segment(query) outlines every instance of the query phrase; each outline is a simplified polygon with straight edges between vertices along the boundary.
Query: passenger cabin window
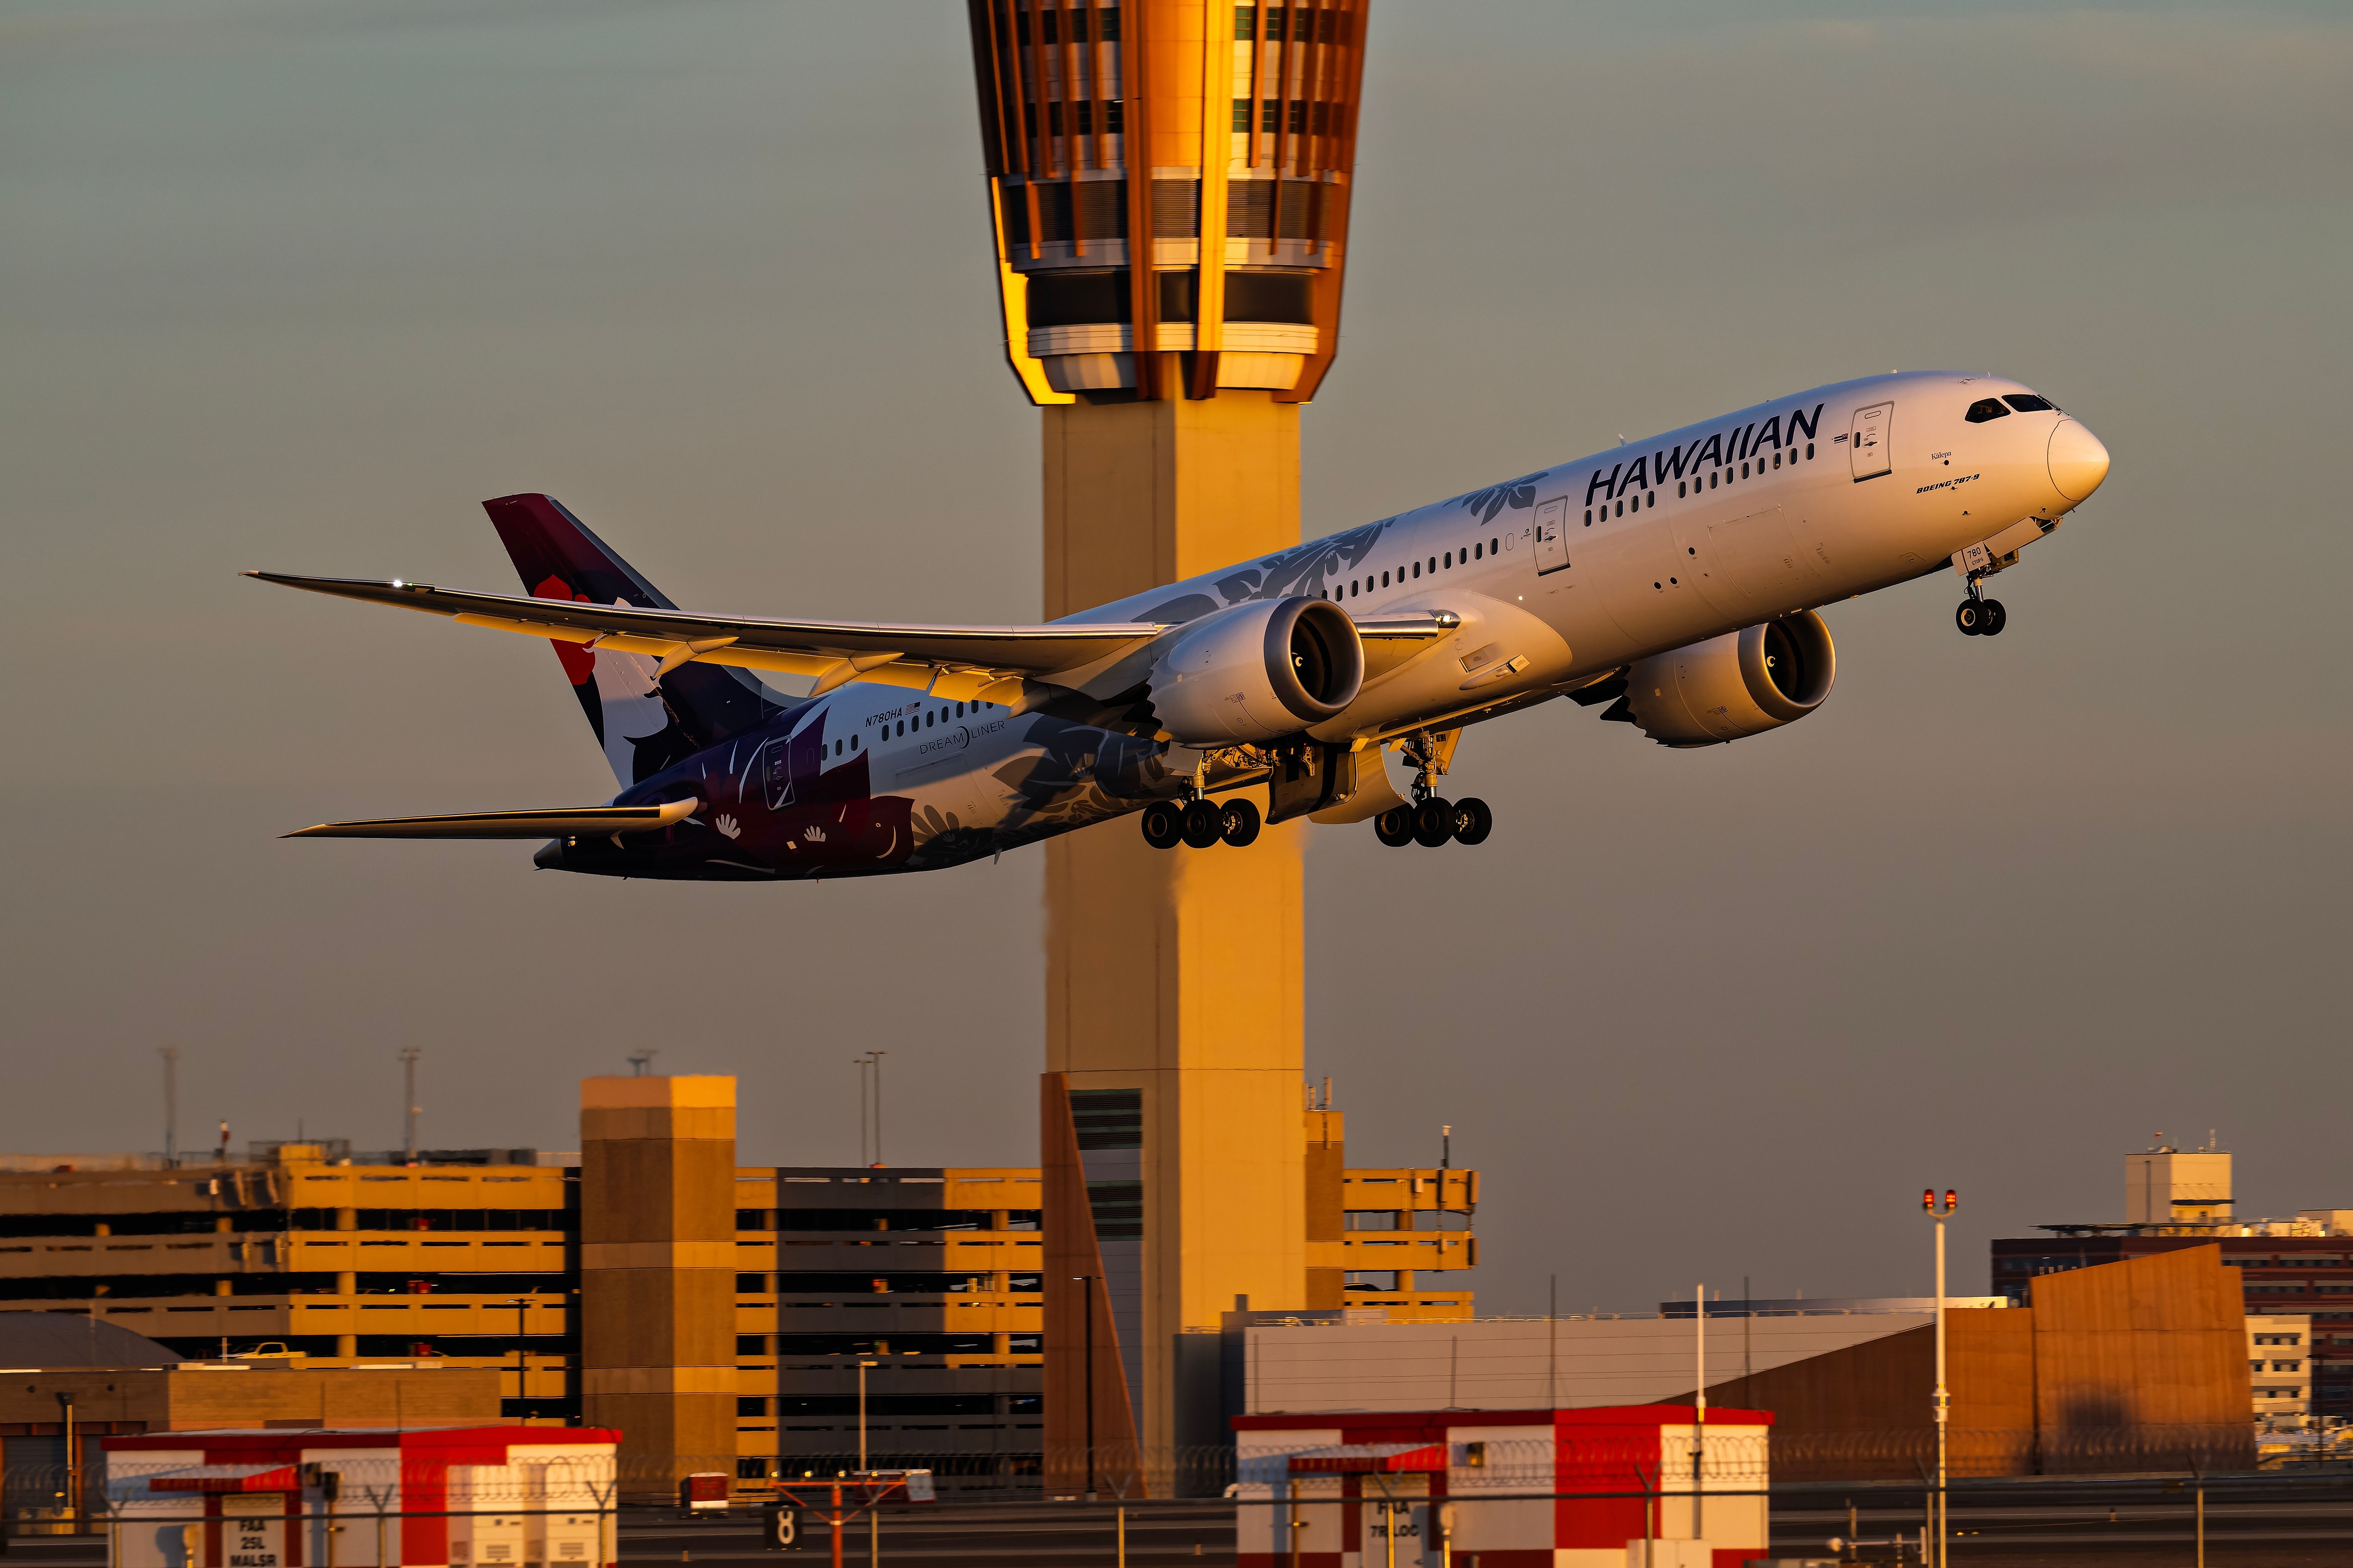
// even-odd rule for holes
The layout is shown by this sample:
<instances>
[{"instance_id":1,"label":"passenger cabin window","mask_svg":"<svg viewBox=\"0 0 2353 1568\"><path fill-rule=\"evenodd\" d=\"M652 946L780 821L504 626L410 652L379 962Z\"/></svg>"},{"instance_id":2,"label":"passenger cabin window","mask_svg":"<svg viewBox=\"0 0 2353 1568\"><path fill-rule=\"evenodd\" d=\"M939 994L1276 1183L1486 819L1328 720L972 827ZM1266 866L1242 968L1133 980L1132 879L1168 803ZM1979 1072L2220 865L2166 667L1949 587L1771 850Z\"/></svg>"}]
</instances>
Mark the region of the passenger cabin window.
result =
<instances>
[{"instance_id":1,"label":"passenger cabin window","mask_svg":"<svg viewBox=\"0 0 2353 1568\"><path fill-rule=\"evenodd\" d=\"M1972 404L1965 414L1966 422L1975 424L1980 424L2009 416L2010 410L1998 398L1985 398Z\"/></svg>"},{"instance_id":2,"label":"passenger cabin window","mask_svg":"<svg viewBox=\"0 0 2353 1568\"><path fill-rule=\"evenodd\" d=\"M2040 396L2029 394L2005 395L2003 400L2019 412L2023 413L2052 410L2054 405Z\"/></svg>"}]
</instances>

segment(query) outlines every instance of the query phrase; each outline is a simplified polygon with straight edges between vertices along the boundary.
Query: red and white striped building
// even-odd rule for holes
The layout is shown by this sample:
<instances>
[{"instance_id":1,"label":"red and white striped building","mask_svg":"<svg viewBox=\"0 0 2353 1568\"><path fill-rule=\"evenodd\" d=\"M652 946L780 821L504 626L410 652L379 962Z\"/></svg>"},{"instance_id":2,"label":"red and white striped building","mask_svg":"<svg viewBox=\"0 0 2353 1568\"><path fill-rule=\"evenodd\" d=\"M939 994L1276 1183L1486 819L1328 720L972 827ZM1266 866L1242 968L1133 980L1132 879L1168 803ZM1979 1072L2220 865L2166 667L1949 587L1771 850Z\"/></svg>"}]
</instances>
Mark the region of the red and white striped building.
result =
<instances>
[{"instance_id":1,"label":"red and white striped building","mask_svg":"<svg viewBox=\"0 0 2353 1568\"><path fill-rule=\"evenodd\" d=\"M1769 1412L1648 1405L1571 1409L1236 1416L1239 1568L1736 1568L1767 1552Z\"/></svg>"}]
</instances>

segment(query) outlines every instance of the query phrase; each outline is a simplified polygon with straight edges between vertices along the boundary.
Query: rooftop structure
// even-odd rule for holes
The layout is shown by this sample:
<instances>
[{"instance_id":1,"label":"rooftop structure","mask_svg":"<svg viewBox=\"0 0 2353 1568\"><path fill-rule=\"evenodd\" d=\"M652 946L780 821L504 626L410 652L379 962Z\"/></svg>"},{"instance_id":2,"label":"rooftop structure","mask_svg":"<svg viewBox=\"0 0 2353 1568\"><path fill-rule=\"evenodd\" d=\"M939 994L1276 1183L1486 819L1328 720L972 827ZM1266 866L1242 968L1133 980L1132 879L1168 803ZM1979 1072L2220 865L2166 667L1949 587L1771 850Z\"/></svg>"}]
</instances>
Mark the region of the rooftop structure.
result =
<instances>
[{"instance_id":1,"label":"rooftop structure","mask_svg":"<svg viewBox=\"0 0 2353 1568\"><path fill-rule=\"evenodd\" d=\"M2072 1270L2211 1246L2241 1282L2244 1313L2251 1318L2306 1317L2307 1355L2262 1358L2304 1362L2295 1400L2324 1423L2353 1422L2353 1210L2310 1207L2281 1218L2242 1217L2233 1212L2229 1152L2211 1148L2183 1153L2161 1142L2155 1147L2126 1157L2126 1218L2043 1224L2042 1237L1998 1238L1990 1244L1991 1289L2015 1304L2025 1304L2037 1279ZM2284 1415L2286 1395L2259 1392L2252 1395L2254 1415ZM2252 1386L2263 1391L2292 1386L2267 1373Z\"/></svg>"}]
</instances>

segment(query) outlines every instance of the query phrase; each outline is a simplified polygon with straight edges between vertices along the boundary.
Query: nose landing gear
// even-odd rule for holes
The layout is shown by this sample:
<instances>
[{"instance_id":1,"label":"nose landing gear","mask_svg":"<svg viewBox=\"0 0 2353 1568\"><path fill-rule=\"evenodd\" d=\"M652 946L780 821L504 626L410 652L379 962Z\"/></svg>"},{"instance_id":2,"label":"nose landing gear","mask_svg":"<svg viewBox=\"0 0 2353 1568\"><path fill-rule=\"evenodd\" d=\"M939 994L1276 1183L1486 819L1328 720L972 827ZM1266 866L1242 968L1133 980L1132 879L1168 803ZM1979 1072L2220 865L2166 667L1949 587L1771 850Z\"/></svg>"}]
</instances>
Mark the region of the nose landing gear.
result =
<instances>
[{"instance_id":1,"label":"nose landing gear","mask_svg":"<svg viewBox=\"0 0 2353 1568\"><path fill-rule=\"evenodd\" d=\"M1985 597L1978 579L1973 576L1969 581L1967 598L1957 606L1955 615L1957 627L1965 636L1998 636L2006 625L2006 611L2000 601Z\"/></svg>"}]
</instances>

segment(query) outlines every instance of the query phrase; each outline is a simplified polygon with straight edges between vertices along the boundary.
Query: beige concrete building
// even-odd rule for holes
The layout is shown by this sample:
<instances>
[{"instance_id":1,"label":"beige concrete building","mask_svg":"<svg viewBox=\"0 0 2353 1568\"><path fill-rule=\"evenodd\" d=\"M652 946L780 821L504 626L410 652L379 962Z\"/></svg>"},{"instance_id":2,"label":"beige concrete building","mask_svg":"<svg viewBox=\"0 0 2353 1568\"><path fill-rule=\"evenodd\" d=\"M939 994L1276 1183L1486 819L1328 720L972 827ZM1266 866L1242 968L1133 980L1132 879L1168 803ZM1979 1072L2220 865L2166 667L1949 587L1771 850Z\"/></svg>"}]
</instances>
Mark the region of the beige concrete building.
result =
<instances>
[{"instance_id":1,"label":"beige concrete building","mask_svg":"<svg viewBox=\"0 0 2353 1568\"><path fill-rule=\"evenodd\" d=\"M2253 1409L2258 1420L2293 1422L2312 1414L2313 1321L2309 1315L2250 1315L2245 1318Z\"/></svg>"},{"instance_id":2,"label":"beige concrete building","mask_svg":"<svg viewBox=\"0 0 2353 1568\"><path fill-rule=\"evenodd\" d=\"M580 1195L580 1386L582 1416L588 1425L623 1431L623 1473L639 1474L666 1456L679 1475L726 1468L734 1456L735 1357L732 1336L736 1265L735 1082L731 1077L594 1077L582 1083Z\"/></svg>"},{"instance_id":3,"label":"beige concrete building","mask_svg":"<svg viewBox=\"0 0 2353 1568\"><path fill-rule=\"evenodd\" d=\"M2232 1215L2232 1154L2210 1148L2187 1152L2162 1144L2126 1156L2126 1224L2148 1225L2226 1219Z\"/></svg>"}]
</instances>

